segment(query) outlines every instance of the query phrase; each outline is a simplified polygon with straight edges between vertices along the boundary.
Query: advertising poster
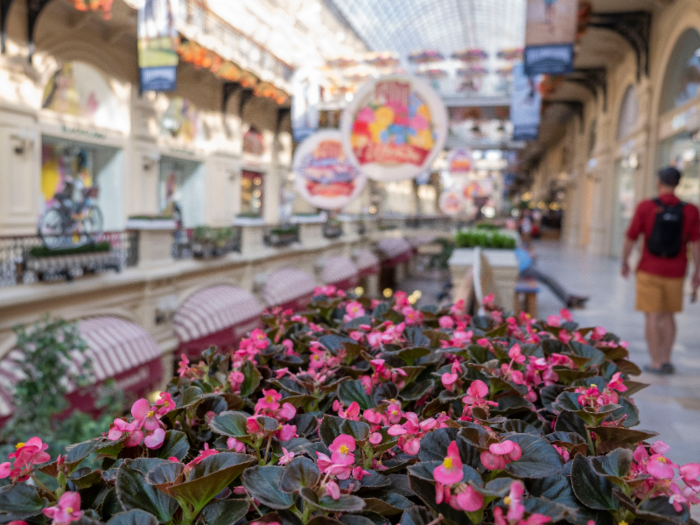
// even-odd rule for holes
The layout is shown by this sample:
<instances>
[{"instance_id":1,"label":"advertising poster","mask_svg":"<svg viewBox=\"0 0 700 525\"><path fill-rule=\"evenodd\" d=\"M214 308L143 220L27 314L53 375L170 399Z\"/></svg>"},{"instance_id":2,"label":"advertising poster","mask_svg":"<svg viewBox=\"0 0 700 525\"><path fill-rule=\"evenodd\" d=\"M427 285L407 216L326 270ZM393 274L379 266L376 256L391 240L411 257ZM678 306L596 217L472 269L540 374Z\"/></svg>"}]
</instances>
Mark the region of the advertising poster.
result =
<instances>
[{"instance_id":1,"label":"advertising poster","mask_svg":"<svg viewBox=\"0 0 700 525\"><path fill-rule=\"evenodd\" d=\"M451 152L448 158L448 171L452 174L465 174L473 171L473 162L471 154L469 151L462 149L458 149Z\"/></svg>"},{"instance_id":2,"label":"advertising poster","mask_svg":"<svg viewBox=\"0 0 700 525\"><path fill-rule=\"evenodd\" d=\"M538 136L541 113L541 95L538 89L536 78L528 76L524 73L523 64L517 64L514 68L512 97L511 106L511 120L514 127L513 140L519 141L536 140Z\"/></svg>"},{"instance_id":3,"label":"advertising poster","mask_svg":"<svg viewBox=\"0 0 700 525\"><path fill-rule=\"evenodd\" d=\"M176 89L179 37L176 27L176 17L174 0L145 0L144 5L138 10L138 45L141 91L172 91Z\"/></svg>"},{"instance_id":4,"label":"advertising poster","mask_svg":"<svg viewBox=\"0 0 700 525\"><path fill-rule=\"evenodd\" d=\"M341 130L344 148L351 162L370 178L380 181L396 181L414 178L430 168L435 158L443 148L447 137L448 117L444 104L435 91L424 81L405 75L391 75L369 81L358 92L351 103L344 111L341 121Z\"/></svg>"},{"instance_id":5,"label":"advertising poster","mask_svg":"<svg viewBox=\"0 0 700 525\"><path fill-rule=\"evenodd\" d=\"M330 210L341 209L357 197L365 186L366 178L356 167L349 162L342 145L340 132L336 130L326 130L317 133L306 139L297 149L294 156L292 169L295 175L295 183L298 193L308 202L315 207Z\"/></svg>"},{"instance_id":6,"label":"advertising poster","mask_svg":"<svg viewBox=\"0 0 700 525\"><path fill-rule=\"evenodd\" d=\"M449 189L442 192L439 199L439 206L441 211L447 215L458 215L463 211L464 203L459 191L453 189Z\"/></svg>"},{"instance_id":7,"label":"advertising poster","mask_svg":"<svg viewBox=\"0 0 700 525\"><path fill-rule=\"evenodd\" d=\"M573 71L574 49L578 20L578 8L579 0L527 0L526 29L526 46L524 52L524 61L526 73L531 76L541 74L561 74Z\"/></svg>"},{"instance_id":8,"label":"advertising poster","mask_svg":"<svg viewBox=\"0 0 700 525\"><path fill-rule=\"evenodd\" d=\"M301 142L318 130L319 124L319 106L321 94L320 89L320 72L314 69L304 68L295 71L292 81L292 108L291 113L293 136L294 142Z\"/></svg>"}]
</instances>

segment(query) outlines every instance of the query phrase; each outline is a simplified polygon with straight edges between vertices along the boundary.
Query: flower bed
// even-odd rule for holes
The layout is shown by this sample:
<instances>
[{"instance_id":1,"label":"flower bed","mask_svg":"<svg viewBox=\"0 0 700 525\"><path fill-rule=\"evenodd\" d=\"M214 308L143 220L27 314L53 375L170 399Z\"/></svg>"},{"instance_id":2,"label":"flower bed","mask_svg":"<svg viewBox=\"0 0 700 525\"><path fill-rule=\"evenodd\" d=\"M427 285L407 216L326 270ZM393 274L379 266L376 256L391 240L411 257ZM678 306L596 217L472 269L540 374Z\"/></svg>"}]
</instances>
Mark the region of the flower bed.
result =
<instances>
[{"instance_id":1,"label":"flower bed","mask_svg":"<svg viewBox=\"0 0 700 525\"><path fill-rule=\"evenodd\" d=\"M638 412L630 396L645 386L629 379L640 371L628 358L626 344L601 328L579 328L566 310L546 321L512 317L490 305L487 317L469 318L459 304L449 309L412 309L403 293L385 302L346 297L331 287L323 287L306 313L297 315L276 310L264 316L266 331L256 330L229 356L208 349L203 363L180 362L179 375L153 404L142 398L133 405L130 416L116 420L102 437L76 445L51 463L39 437L19 446L0 467L0 478L9 478L13 484L0 488L0 517L3 523L14 520L41 523L44 515L62 524L81 519L81 523L203 525L263 524L364 525L395 523L418 525L485 523L498 525L691 523L688 506L698 502L700 464L675 465L665 456L669 447L661 441L647 442L657 434L637 429Z\"/></svg>"}]
</instances>

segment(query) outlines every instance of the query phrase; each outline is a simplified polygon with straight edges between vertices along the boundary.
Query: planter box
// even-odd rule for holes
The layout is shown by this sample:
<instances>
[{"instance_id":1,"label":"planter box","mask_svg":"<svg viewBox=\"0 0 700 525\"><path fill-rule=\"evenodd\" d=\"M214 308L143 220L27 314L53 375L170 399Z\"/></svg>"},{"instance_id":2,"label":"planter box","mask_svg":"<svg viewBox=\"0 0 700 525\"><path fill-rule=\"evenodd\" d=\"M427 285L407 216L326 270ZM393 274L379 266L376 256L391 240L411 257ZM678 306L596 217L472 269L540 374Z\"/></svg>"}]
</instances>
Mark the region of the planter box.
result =
<instances>
[{"instance_id":1,"label":"planter box","mask_svg":"<svg viewBox=\"0 0 700 525\"><path fill-rule=\"evenodd\" d=\"M75 277L87 274L101 273L111 269L119 272L126 263L120 252L107 251L93 253L38 257L28 257L24 271L34 272L40 282L62 277L67 281L71 281Z\"/></svg>"},{"instance_id":2,"label":"planter box","mask_svg":"<svg viewBox=\"0 0 700 525\"><path fill-rule=\"evenodd\" d=\"M514 250L482 249L482 252L492 269L496 292L496 301L503 307L511 304L518 278L518 263ZM473 267L475 250L470 248L455 249L448 263L452 276L455 290L459 289L458 285L465 275ZM465 298L453 298L456 300Z\"/></svg>"}]
</instances>

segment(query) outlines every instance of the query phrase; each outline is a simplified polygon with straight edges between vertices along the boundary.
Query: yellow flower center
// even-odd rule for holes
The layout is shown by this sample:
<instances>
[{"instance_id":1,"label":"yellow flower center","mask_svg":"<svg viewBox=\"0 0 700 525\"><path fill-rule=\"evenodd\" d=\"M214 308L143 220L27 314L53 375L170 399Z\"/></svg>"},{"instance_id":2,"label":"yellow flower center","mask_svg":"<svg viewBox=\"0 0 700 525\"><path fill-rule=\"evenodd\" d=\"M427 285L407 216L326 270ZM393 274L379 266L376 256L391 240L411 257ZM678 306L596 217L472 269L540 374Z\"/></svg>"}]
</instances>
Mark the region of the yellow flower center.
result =
<instances>
[{"instance_id":1,"label":"yellow flower center","mask_svg":"<svg viewBox=\"0 0 700 525\"><path fill-rule=\"evenodd\" d=\"M147 417L153 417L154 415L154 410L153 412L152 410L148 412Z\"/></svg>"},{"instance_id":2,"label":"yellow flower center","mask_svg":"<svg viewBox=\"0 0 700 525\"><path fill-rule=\"evenodd\" d=\"M266 402L271 403L273 402L273 400L272 396L269 395L265 397L266 401Z\"/></svg>"},{"instance_id":3,"label":"yellow flower center","mask_svg":"<svg viewBox=\"0 0 700 525\"><path fill-rule=\"evenodd\" d=\"M17 442L16 449L19 449L25 446L25 443L23 442L19 442L18 444Z\"/></svg>"},{"instance_id":4,"label":"yellow flower center","mask_svg":"<svg viewBox=\"0 0 700 525\"><path fill-rule=\"evenodd\" d=\"M506 496L504 499L505 504L510 506L512 500L511 500L510 496Z\"/></svg>"},{"instance_id":5,"label":"yellow flower center","mask_svg":"<svg viewBox=\"0 0 700 525\"><path fill-rule=\"evenodd\" d=\"M319 360L320 358L316 353L313 357L314 360Z\"/></svg>"},{"instance_id":6,"label":"yellow flower center","mask_svg":"<svg viewBox=\"0 0 700 525\"><path fill-rule=\"evenodd\" d=\"M392 413L392 415L398 415L399 412L397 410L393 410Z\"/></svg>"},{"instance_id":7,"label":"yellow flower center","mask_svg":"<svg viewBox=\"0 0 700 525\"><path fill-rule=\"evenodd\" d=\"M667 459L664 457L660 457L659 460L660 461L665 464L666 462L667 464Z\"/></svg>"},{"instance_id":8,"label":"yellow flower center","mask_svg":"<svg viewBox=\"0 0 700 525\"><path fill-rule=\"evenodd\" d=\"M625 521L621 521L620 520L619 525L627 525L629 524Z\"/></svg>"},{"instance_id":9,"label":"yellow flower center","mask_svg":"<svg viewBox=\"0 0 700 525\"><path fill-rule=\"evenodd\" d=\"M446 469L451 469L453 466L453 462L452 458L448 457L447 456L444 460L443 465Z\"/></svg>"},{"instance_id":10,"label":"yellow flower center","mask_svg":"<svg viewBox=\"0 0 700 525\"><path fill-rule=\"evenodd\" d=\"M349 451L349 447L345 445L341 445L339 449L340 453L343 454L347 454L351 451Z\"/></svg>"},{"instance_id":11,"label":"yellow flower center","mask_svg":"<svg viewBox=\"0 0 700 525\"><path fill-rule=\"evenodd\" d=\"M591 383L590 388L596 388L597 390L597 386L596 384L592 384Z\"/></svg>"},{"instance_id":12,"label":"yellow flower center","mask_svg":"<svg viewBox=\"0 0 700 525\"><path fill-rule=\"evenodd\" d=\"M67 507L69 508L66 508L66 512L70 514L71 513L75 510L71 507Z\"/></svg>"}]
</instances>

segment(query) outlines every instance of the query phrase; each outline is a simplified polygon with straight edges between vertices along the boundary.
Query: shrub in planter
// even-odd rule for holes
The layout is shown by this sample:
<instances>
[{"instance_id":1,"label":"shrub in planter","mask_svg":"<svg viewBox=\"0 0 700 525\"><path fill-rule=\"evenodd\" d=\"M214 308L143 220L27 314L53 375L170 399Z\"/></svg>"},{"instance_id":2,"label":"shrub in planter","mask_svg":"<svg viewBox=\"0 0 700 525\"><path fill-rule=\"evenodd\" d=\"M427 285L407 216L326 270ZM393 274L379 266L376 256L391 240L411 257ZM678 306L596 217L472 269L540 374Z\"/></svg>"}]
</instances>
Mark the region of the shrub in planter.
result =
<instances>
[{"instance_id":1,"label":"shrub in planter","mask_svg":"<svg viewBox=\"0 0 700 525\"><path fill-rule=\"evenodd\" d=\"M457 248L471 248L478 247L496 249L515 249L516 245L516 241L513 236L488 229L481 229L461 230L456 233L455 238L455 243Z\"/></svg>"},{"instance_id":2,"label":"shrub in planter","mask_svg":"<svg viewBox=\"0 0 700 525\"><path fill-rule=\"evenodd\" d=\"M532 525L550 523L595 524L691 523L689 505L698 502L700 464L674 465L666 456L668 445L648 442L656 433L634 429L640 419L630 396L644 386L629 379L639 372L619 338L601 328L579 328L566 311L545 321L511 316L490 305L488 316L469 318L459 304L448 309L412 308L402 293L385 302L351 297L326 286L319 290L307 312L298 315L276 309L263 317L268 328L252 332L231 355L207 350L204 362L193 364L183 357L176 377L157 401L138 400L127 417L117 418L101 437L72 446L63 457L49 459L38 436L20 445L0 470L13 483L0 489L0 519L41 523L47 517L57 523L168 524L232 525L238 523L297 525L461 524ZM25 482L39 470L55 479L52 485Z\"/></svg>"}]
</instances>

